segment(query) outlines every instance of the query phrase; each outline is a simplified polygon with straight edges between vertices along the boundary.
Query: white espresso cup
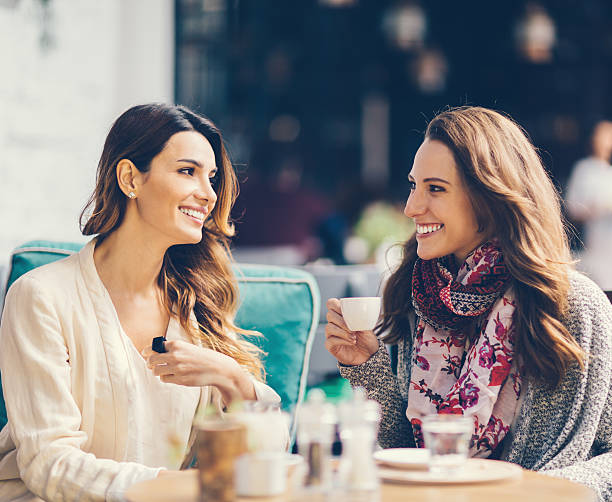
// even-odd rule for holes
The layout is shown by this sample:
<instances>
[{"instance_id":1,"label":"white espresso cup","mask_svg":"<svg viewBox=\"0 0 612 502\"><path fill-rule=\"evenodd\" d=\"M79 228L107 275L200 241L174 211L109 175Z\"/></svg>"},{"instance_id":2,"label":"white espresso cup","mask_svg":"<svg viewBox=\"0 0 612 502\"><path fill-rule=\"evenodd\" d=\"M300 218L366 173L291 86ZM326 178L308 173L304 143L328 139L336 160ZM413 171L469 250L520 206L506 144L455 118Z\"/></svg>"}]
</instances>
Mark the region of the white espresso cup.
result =
<instances>
[{"instance_id":1,"label":"white espresso cup","mask_svg":"<svg viewBox=\"0 0 612 502\"><path fill-rule=\"evenodd\" d=\"M351 331L359 331L372 330L375 326L379 318L381 306L381 297L351 297L349 298L341 298L340 301L342 315L347 326Z\"/></svg>"}]
</instances>

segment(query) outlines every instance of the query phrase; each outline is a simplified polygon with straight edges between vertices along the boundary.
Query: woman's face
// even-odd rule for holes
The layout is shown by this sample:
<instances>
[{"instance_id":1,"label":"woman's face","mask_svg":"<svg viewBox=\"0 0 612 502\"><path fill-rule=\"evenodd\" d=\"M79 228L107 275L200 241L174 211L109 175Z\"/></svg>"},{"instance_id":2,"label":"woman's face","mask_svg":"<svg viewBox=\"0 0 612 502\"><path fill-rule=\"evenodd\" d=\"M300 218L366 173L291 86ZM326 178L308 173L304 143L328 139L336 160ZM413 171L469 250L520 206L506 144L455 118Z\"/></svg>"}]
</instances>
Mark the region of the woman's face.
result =
<instances>
[{"instance_id":1,"label":"woman's face","mask_svg":"<svg viewBox=\"0 0 612 502\"><path fill-rule=\"evenodd\" d=\"M450 149L438 140L425 140L417 151L409 178L411 189L404 211L405 215L414 219L416 225L417 253L421 259L427 260L453 254L459 263L463 262L469 253L485 240L484 234L478 232L477 218L468 195L467 189L461 177Z\"/></svg>"},{"instance_id":2,"label":"woman's face","mask_svg":"<svg viewBox=\"0 0 612 502\"><path fill-rule=\"evenodd\" d=\"M139 175L141 180L137 189L136 205L140 219L144 224L170 246L178 244L195 244L202 240L202 229L204 222L214 208L217 197L212 185L217 171L215 156L209 141L202 134L192 131L182 131L171 136L163 150L153 158L149 172Z\"/></svg>"}]
</instances>

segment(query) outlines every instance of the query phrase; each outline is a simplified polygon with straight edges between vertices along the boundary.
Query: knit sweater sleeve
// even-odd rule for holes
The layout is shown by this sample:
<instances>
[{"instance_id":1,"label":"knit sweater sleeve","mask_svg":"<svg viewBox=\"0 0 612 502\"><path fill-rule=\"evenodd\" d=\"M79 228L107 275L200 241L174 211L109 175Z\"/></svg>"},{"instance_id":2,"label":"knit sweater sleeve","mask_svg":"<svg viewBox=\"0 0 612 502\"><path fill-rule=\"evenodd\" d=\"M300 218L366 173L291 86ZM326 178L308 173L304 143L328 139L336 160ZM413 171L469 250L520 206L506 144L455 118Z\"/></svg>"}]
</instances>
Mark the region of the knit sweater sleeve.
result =
<instances>
[{"instance_id":1,"label":"knit sweater sleeve","mask_svg":"<svg viewBox=\"0 0 612 502\"><path fill-rule=\"evenodd\" d=\"M392 372L389 354L383 342L381 341L377 352L361 365L352 366L338 365L341 376L349 380L352 387L363 387L366 391L368 397L376 401L381 405L382 413L378 438L378 443L382 448L403 447L415 447L411 426L405 414L407 402L401 395L397 378Z\"/></svg>"},{"instance_id":2,"label":"knit sweater sleeve","mask_svg":"<svg viewBox=\"0 0 612 502\"><path fill-rule=\"evenodd\" d=\"M571 480L586 485L595 491L599 501L604 502L612 501L612 387L608 394L604 412L597 433L596 442L593 446L595 457L558 469L544 470L540 471L546 474Z\"/></svg>"},{"instance_id":3,"label":"knit sweater sleeve","mask_svg":"<svg viewBox=\"0 0 612 502\"><path fill-rule=\"evenodd\" d=\"M581 286L579 300L587 304L581 307L583 317L580 319L583 333L589 328L592 332L586 350L589 355L589 369L585 387L590 392L585 392L584 401L578 414L579 425L567 444L565 453L557 455L569 458L572 452L577 461L559 467L555 457L541 468L543 473L564 478L587 485L595 491L600 501L612 501L612 309L608 301L598 288L589 285L583 278L580 282L577 277L573 282Z\"/></svg>"}]
</instances>

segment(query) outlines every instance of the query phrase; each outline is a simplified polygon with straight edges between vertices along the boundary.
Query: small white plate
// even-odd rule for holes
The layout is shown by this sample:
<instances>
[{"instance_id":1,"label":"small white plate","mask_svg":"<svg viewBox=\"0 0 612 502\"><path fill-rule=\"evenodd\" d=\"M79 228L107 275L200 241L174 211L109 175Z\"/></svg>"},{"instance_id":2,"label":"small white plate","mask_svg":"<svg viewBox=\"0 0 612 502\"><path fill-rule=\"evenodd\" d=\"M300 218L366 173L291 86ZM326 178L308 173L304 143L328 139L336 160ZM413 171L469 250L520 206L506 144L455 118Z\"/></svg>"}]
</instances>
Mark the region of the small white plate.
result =
<instances>
[{"instance_id":1,"label":"small white plate","mask_svg":"<svg viewBox=\"0 0 612 502\"><path fill-rule=\"evenodd\" d=\"M390 468L380 467L378 471L380 478L387 482L412 484L435 485L463 484L486 483L509 479L518 478L522 476L522 468L515 464L507 462L485 459L468 459L463 467L452 474L436 474L429 471L411 470L403 470Z\"/></svg>"},{"instance_id":2,"label":"small white plate","mask_svg":"<svg viewBox=\"0 0 612 502\"><path fill-rule=\"evenodd\" d=\"M430 456L429 450L421 448L393 448L376 451L374 454L374 459L380 463L395 468L413 470L427 470Z\"/></svg>"}]
</instances>

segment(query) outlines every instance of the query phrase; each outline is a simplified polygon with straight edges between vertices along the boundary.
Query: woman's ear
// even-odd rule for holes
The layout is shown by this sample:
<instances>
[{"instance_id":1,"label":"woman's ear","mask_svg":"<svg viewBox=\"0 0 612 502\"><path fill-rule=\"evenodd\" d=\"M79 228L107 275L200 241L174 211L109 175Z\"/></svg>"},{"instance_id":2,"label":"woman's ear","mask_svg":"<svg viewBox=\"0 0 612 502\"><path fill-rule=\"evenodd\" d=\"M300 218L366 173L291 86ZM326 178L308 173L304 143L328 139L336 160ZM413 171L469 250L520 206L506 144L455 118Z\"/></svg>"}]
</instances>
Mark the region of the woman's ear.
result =
<instances>
[{"instance_id":1,"label":"woman's ear","mask_svg":"<svg viewBox=\"0 0 612 502\"><path fill-rule=\"evenodd\" d=\"M120 188L123 193L130 198L135 198L137 194L139 172L133 163L133 162L128 159L122 159L118 162L116 170L117 180Z\"/></svg>"}]
</instances>

